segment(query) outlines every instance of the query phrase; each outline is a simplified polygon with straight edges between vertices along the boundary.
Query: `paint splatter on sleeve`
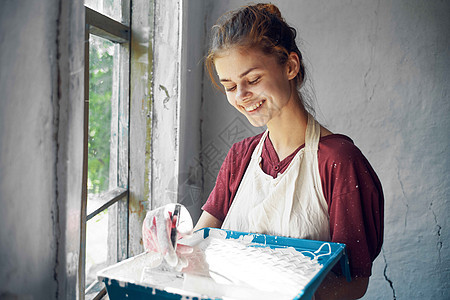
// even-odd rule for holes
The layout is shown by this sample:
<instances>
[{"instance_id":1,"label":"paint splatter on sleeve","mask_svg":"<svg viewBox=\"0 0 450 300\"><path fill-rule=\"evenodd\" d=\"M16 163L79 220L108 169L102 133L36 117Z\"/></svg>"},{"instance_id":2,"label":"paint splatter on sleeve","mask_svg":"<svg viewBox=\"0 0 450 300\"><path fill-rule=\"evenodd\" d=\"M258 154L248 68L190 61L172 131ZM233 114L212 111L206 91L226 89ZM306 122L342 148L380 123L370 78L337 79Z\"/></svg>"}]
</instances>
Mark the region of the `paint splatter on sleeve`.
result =
<instances>
[{"instance_id":1,"label":"paint splatter on sleeve","mask_svg":"<svg viewBox=\"0 0 450 300\"><path fill-rule=\"evenodd\" d=\"M374 170L361 152L348 137L338 135L338 137L328 139L319 145L319 169L321 176L324 195L327 201L330 220L330 231L332 242L346 243L348 251L351 271L353 276L371 276L372 263L379 253L383 242L383 228L384 200L381 184Z\"/></svg>"}]
</instances>

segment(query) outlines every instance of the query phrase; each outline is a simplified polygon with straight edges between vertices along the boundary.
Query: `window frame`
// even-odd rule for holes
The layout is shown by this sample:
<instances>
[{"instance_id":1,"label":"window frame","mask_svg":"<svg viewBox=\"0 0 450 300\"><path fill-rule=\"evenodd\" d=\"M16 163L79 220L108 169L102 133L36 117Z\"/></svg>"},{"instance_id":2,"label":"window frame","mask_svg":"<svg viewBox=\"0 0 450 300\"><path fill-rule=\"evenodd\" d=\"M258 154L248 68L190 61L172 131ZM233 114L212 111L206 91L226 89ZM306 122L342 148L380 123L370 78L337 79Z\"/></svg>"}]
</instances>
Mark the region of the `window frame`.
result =
<instances>
[{"instance_id":1,"label":"window frame","mask_svg":"<svg viewBox=\"0 0 450 300\"><path fill-rule=\"evenodd\" d=\"M114 218L114 227L108 226L108 238L118 241L113 245L108 243L108 258L115 262L128 258L129 254L128 226L129 220L128 210L129 202L129 185L128 181L129 175L129 119L130 97L129 91L130 79L130 27L112 19L88 7L85 7L85 40L84 109L84 133L82 191L81 243L80 250L81 264L79 278L85 298L98 299L107 293L104 286L96 281L87 288L85 285L86 249L86 230L87 222L95 216L117 203L117 207L110 211L108 216ZM89 38L91 34L119 44L118 56L114 56L114 64L118 64L119 72L113 72L113 78L118 79L118 91L116 96L113 92L112 111L111 158L110 166L118 166L110 170L110 186L116 186L97 196L98 204L91 212L87 212L88 193L87 189L88 175L88 144L89 122ZM124 15L129 18L129 5L123 5Z\"/></svg>"},{"instance_id":2,"label":"window frame","mask_svg":"<svg viewBox=\"0 0 450 300\"><path fill-rule=\"evenodd\" d=\"M187 67L181 63L183 39L181 27L184 20L182 12L187 3L182 0L164 0L128 1L122 0L122 11L130 13L129 70L129 112L129 148L128 205L128 224L124 231L128 231L128 257L135 256L143 252L141 228L146 212L150 209L178 200L178 192L172 188L178 186L180 155L180 131L181 99L185 96L182 87L185 83L181 76L181 70L187 71ZM78 274L77 281L79 298L83 299L85 290L85 255L84 248L86 237L86 201L82 204ZM85 155L83 171L83 199L87 198L87 157ZM85 88L88 84L89 74L85 72ZM85 123L89 120L85 102ZM89 41L86 34L85 42ZM89 51L84 55L88 57ZM96 295L101 298L101 294Z\"/></svg>"}]
</instances>

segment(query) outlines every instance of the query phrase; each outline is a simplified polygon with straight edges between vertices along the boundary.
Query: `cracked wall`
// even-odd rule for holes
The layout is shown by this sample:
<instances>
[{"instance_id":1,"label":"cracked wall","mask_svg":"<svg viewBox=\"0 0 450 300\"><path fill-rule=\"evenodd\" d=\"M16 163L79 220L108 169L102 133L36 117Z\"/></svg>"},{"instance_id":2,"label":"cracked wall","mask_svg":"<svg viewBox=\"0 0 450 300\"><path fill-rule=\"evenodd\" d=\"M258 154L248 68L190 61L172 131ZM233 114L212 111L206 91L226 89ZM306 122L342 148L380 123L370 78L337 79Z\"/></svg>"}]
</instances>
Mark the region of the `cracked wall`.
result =
<instances>
[{"instance_id":1,"label":"cracked wall","mask_svg":"<svg viewBox=\"0 0 450 300\"><path fill-rule=\"evenodd\" d=\"M297 1L270 1L278 6L286 20L296 28L301 39L300 47L304 54L317 100L315 105L318 119L332 131L350 136L367 157L379 176L385 192L385 240L382 252L375 261L368 291L364 299L447 299L450 293L449 272L450 267L448 226L450 193L449 158L450 135L450 70L450 36L449 1L380 0L376 1ZM202 118L202 145L214 144L220 134L238 115L221 94L214 89L205 75L204 80ZM207 15L208 28L222 13L251 1L206 1L211 6ZM205 177L205 200L214 183L214 177ZM227 145L217 144L220 151L228 151Z\"/></svg>"}]
</instances>

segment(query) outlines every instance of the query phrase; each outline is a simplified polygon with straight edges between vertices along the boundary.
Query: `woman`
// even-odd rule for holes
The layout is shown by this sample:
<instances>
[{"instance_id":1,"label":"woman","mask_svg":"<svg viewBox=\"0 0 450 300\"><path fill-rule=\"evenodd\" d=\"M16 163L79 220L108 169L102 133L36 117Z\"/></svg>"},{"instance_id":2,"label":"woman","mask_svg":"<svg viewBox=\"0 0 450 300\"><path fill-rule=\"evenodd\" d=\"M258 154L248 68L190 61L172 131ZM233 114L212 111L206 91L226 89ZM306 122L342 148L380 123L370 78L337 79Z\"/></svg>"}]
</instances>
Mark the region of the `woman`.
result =
<instances>
[{"instance_id":1,"label":"woman","mask_svg":"<svg viewBox=\"0 0 450 300\"><path fill-rule=\"evenodd\" d=\"M307 110L300 89L305 80L305 70L302 55L295 42L296 30L287 25L276 6L269 4L259 4L244 7L226 14L212 27L212 43L206 62L213 82L217 84L213 76L214 69L230 103L255 126L268 126L265 132L237 143L230 150L220 170L215 186L203 208L203 212L195 228L214 227L235 230L345 243L348 248L352 280L348 283L338 269L330 273L316 293L316 299L356 299L362 297L366 291L373 261L381 249L383 233L383 196L380 182L367 160L348 137L333 133L320 125Z\"/></svg>"}]
</instances>

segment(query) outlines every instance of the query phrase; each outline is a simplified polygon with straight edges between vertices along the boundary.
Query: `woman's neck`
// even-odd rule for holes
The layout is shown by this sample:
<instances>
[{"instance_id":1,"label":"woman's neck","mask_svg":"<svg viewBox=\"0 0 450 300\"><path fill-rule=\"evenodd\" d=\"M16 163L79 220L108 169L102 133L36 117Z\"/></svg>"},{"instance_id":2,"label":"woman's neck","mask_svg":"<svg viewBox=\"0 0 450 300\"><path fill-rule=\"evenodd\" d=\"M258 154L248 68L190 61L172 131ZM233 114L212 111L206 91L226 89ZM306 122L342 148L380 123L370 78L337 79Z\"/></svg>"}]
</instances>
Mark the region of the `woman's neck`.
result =
<instances>
[{"instance_id":1,"label":"woman's neck","mask_svg":"<svg viewBox=\"0 0 450 300\"><path fill-rule=\"evenodd\" d=\"M308 119L308 114L298 97L294 97L283 109L282 114L277 118L270 121L267 125L270 139L280 160L281 161L295 151L297 148L305 143L305 136Z\"/></svg>"}]
</instances>

